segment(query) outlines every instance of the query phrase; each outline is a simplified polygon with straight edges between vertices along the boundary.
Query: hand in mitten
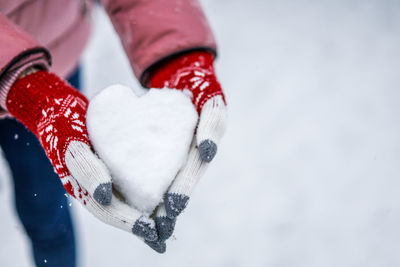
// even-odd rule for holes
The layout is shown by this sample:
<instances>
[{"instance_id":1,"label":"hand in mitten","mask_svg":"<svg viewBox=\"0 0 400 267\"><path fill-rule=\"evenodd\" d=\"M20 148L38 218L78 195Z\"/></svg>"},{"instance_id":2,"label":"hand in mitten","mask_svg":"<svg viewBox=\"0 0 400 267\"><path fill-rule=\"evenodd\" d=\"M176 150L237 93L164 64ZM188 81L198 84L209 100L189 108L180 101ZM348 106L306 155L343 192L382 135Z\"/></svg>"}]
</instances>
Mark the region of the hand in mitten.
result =
<instances>
[{"instance_id":1,"label":"hand in mitten","mask_svg":"<svg viewBox=\"0 0 400 267\"><path fill-rule=\"evenodd\" d=\"M137 235L153 248L161 252L165 250L163 246L154 242L158 237L154 221L123 202L112 191L111 177L108 170L101 160L93 153L88 137L85 119L88 103L87 99L78 91L54 74L44 71L38 71L19 79L15 82L8 93L2 101L9 113L26 126L37 137L68 193L74 197L94 215L104 222Z\"/></svg>"},{"instance_id":2,"label":"hand in mitten","mask_svg":"<svg viewBox=\"0 0 400 267\"><path fill-rule=\"evenodd\" d=\"M185 208L189 200L191 194L197 182L204 173L209 162L211 162L216 154L219 140L225 132L227 111L225 99L220 85L215 75L213 64L214 57L211 53L204 51L195 51L186 53L165 61L150 72L149 87L154 88L168 88L181 90L187 92L191 96L192 102L196 109L199 115L199 119L196 131L194 135L186 164L179 172L169 188L164 201L157 209L155 219L161 243L171 236L175 226L176 218Z\"/></svg>"}]
</instances>

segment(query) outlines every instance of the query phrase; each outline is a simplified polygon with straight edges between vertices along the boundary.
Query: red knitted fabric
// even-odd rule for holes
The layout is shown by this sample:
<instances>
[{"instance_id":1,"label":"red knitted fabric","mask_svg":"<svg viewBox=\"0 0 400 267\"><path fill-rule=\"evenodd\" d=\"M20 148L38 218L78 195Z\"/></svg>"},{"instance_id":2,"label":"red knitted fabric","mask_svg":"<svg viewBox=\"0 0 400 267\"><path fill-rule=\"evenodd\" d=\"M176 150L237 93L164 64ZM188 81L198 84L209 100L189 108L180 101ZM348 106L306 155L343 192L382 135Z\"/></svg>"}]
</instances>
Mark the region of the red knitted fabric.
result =
<instances>
[{"instance_id":1,"label":"red knitted fabric","mask_svg":"<svg viewBox=\"0 0 400 267\"><path fill-rule=\"evenodd\" d=\"M62 180L68 178L62 182L68 191L72 196L81 198L87 196L87 192L80 187L76 181L72 181L68 170L65 163L65 153L69 143L72 141L79 141L89 145L89 141L87 131L85 124L85 116L88 104L87 99L78 91L54 74L44 71L40 71L17 80L12 87L7 95L6 104L8 111L35 134L43 147L55 170ZM72 186L71 183L77 183Z\"/></svg>"},{"instance_id":2,"label":"red knitted fabric","mask_svg":"<svg viewBox=\"0 0 400 267\"><path fill-rule=\"evenodd\" d=\"M224 101L225 101L224 95L221 87L215 75L213 64L214 57L210 52L204 51L193 51L172 58L163 62L150 73L149 87L156 88L163 88L165 87L173 89L188 90L192 93L192 101L199 113L200 113L205 102L214 96L221 95Z\"/></svg>"}]
</instances>

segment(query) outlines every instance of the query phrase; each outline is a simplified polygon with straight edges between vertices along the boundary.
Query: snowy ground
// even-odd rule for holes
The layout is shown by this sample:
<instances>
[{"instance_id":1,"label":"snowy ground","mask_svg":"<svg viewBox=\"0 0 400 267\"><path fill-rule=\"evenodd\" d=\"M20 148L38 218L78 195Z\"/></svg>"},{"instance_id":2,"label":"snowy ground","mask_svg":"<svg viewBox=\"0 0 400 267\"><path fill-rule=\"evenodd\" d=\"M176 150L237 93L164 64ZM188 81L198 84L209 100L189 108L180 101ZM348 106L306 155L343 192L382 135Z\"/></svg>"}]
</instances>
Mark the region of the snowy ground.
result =
<instances>
[{"instance_id":1,"label":"snowy ground","mask_svg":"<svg viewBox=\"0 0 400 267\"><path fill-rule=\"evenodd\" d=\"M217 66L219 76L227 94L230 110L230 125L216 160L198 187L188 209L179 219L174 240L168 242L167 254L157 255L133 237L99 222L76 204L73 205L80 234L82 266L189 266L193 267L286 266L400 266L400 103L400 15L400 4L396 1L275 1L203 0L204 6L214 28L220 45L220 56ZM97 24L92 40L85 56L86 87L89 95L110 84L117 82L137 87L115 35L103 14L97 13L95 17ZM0 266L30 266L26 241L12 209L8 179L1 179L0 210L2 214L0 221Z\"/></svg>"}]
</instances>

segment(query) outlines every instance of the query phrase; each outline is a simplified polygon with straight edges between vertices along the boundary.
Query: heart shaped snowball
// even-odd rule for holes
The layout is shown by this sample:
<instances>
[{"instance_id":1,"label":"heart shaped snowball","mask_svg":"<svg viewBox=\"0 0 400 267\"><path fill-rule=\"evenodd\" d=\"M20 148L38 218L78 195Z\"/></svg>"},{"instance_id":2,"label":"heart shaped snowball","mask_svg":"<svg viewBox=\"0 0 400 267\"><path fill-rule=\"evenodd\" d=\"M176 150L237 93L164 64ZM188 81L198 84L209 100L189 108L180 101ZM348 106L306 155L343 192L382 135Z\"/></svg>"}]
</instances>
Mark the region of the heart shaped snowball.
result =
<instances>
[{"instance_id":1,"label":"heart shaped snowball","mask_svg":"<svg viewBox=\"0 0 400 267\"><path fill-rule=\"evenodd\" d=\"M151 213L162 200L164 194L179 171L185 163L196 125L198 117L197 113L189 97L181 91L169 89L150 89L147 94L140 97L136 96L130 88L122 85L112 85L102 91L90 101L86 117L88 133L92 144L95 150L110 170L115 188L121 193L129 204L146 213Z\"/></svg>"}]
</instances>

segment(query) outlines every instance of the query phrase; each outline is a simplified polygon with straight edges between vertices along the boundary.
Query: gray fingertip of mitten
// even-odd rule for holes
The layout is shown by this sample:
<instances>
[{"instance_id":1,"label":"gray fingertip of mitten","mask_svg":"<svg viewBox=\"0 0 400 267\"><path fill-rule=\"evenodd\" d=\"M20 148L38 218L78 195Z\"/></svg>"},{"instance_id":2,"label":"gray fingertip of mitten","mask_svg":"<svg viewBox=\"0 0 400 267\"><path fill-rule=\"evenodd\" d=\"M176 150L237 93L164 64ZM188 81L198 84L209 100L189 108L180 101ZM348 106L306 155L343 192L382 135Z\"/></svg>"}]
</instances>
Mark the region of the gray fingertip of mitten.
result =
<instances>
[{"instance_id":1,"label":"gray fingertip of mitten","mask_svg":"<svg viewBox=\"0 0 400 267\"><path fill-rule=\"evenodd\" d=\"M158 233L160 239L164 241L168 239L172 234L174 230L176 221L176 218L172 219L164 216L160 217L156 217L155 220Z\"/></svg>"},{"instance_id":2,"label":"gray fingertip of mitten","mask_svg":"<svg viewBox=\"0 0 400 267\"><path fill-rule=\"evenodd\" d=\"M187 204L189 200L189 197L185 195L176 193L168 193L166 197L166 202L165 207L167 215L168 218L173 219L177 217L186 207Z\"/></svg>"},{"instance_id":3,"label":"gray fingertip of mitten","mask_svg":"<svg viewBox=\"0 0 400 267\"><path fill-rule=\"evenodd\" d=\"M112 197L112 186L111 182L107 183L103 183L99 185L98 185L93 194L93 198L100 204L106 206L106 205L110 205Z\"/></svg>"},{"instance_id":4,"label":"gray fingertip of mitten","mask_svg":"<svg viewBox=\"0 0 400 267\"><path fill-rule=\"evenodd\" d=\"M207 139L202 141L201 141L198 147L201 159L206 162L211 162L215 156L217 152L217 147L216 143L209 139Z\"/></svg>"},{"instance_id":5,"label":"gray fingertip of mitten","mask_svg":"<svg viewBox=\"0 0 400 267\"><path fill-rule=\"evenodd\" d=\"M153 221L143 216L142 215L135 223L132 228L132 232L136 235L143 238L147 241L156 241L158 238L158 234Z\"/></svg>"},{"instance_id":6,"label":"gray fingertip of mitten","mask_svg":"<svg viewBox=\"0 0 400 267\"><path fill-rule=\"evenodd\" d=\"M158 240L156 241L146 241L148 240L144 241L147 245L149 245L152 249L161 254L165 252L166 250L166 243L163 241Z\"/></svg>"}]
</instances>

